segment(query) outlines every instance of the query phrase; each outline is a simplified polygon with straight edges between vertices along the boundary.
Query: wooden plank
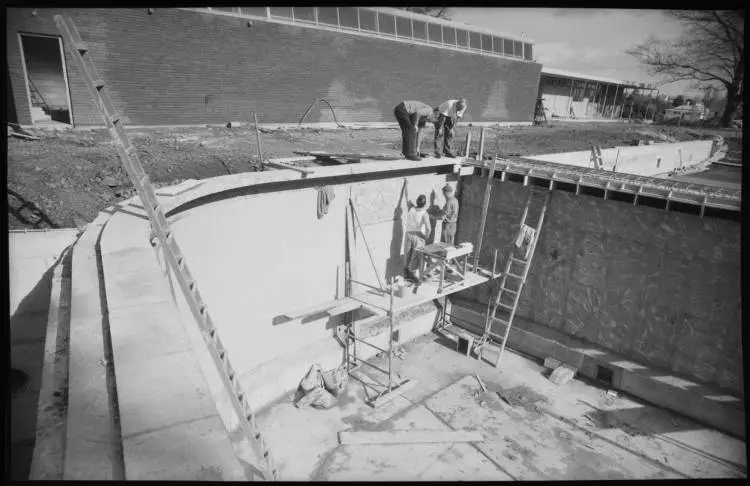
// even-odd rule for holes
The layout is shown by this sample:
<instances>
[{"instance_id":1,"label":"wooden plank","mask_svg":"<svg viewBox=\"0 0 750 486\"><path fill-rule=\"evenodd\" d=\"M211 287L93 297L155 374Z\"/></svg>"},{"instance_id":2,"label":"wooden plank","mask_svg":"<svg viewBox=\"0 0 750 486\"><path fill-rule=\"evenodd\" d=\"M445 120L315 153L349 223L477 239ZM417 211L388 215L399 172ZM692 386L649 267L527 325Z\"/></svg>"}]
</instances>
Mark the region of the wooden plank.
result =
<instances>
[{"instance_id":1,"label":"wooden plank","mask_svg":"<svg viewBox=\"0 0 750 486\"><path fill-rule=\"evenodd\" d=\"M302 161L308 162L317 160L317 158L312 156L297 156L293 157L270 158L267 162L268 163L283 164L287 164L293 162L304 162Z\"/></svg>"},{"instance_id":2,"label":"wooden plank","mask_svg":"<svg viewBox=\"0 0 750 486\"><path fill-rule=\"evenodd\" d=\"M491 194L497 163L497 158L495 158L492 163L489 173L483 201L482 212L480 223L480 227L477 238L476 251L474 261L474 268L476 269L479 261L485 227Z\"/></svg>"},{"instance_id":3,"label":"wooden plank","mask_svg":"<svg viewBox=\"0 0 750 486\"><path fill-rule=\"evenodd\" d=\"M287 169L296 171L301 173L305 175L314 173L315 170L298 167L284 163L267 161L264 165L271 166L283 169Z\"/></svg>"},{"instance_id":4,"label":"wooden plank","mask_svg":"<svg viewBox=\"0 0 750 486\"><path fill-rule=\"evenodd\" d=\"M288 312L283 315L292 319L296 319L315 314L325 312L331 309L342 306L349 303L354 303L361 306L362 304L354 301L347 297L345 298L326 302L314 305L306 308Z\"/></svg>"},{"instance_id":5,"label":"wooden plank","mask_svg":"<svg viewBox=\"0 0 750 486\"><path fill-rule=\"evenodd\" d=\"M368 403L374 408L389 402L415 386L417 384L417 380L409 380L407 379L402 382L391 389L390 391L382 393Z\"/></svg>"},{"instance_id":6,"label":"wooden plank","mask_svg":"<svg viewBox=\"0 0 750 486\"><path fill-rule=\"evenodd\" d=\"M328 310L326 313L331 317L341 315L351 311L357 310L365 306L362 303L354 301L350 301L341 305Z\"/></svg>"},{"instance_id":7,"label":"wooden plank","mask_svg":"<svg viewBox=\"0 0 750 486\"><path fill-rule=\"evenodd\" d=\"M467 430L447 431L425 430L393 430L391 431L376 432L362 431L342 431L338 433L340 444L347 445L378 444L403 444L436 443L479 442L485 441L482 435L479 431Z\"/></svg>"},{"instance_id":8,"label":"wooden plank","mask_svg":"<svg viewBox=\"0 0 750 486\"><path fill-rule=\"evenodd\" d=\"M377 154L368 154L346 153L336 152L314 151L294 151L294 153L298 155L311 156L318 158L340 158L349 160L354 159L381 160L399 160L403 157L397 155Z\"/></svg>"}]
</instances>

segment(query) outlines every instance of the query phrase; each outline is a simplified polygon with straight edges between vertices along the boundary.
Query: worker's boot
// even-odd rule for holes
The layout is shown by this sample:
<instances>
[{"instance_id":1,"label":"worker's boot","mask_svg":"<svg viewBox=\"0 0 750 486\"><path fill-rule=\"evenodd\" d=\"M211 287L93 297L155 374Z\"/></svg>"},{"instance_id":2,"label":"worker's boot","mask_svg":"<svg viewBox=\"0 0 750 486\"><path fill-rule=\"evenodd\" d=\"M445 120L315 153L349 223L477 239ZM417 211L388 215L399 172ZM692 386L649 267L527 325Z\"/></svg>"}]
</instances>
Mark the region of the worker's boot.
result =
<instances>
[{"instance_id":1,"label":"worker's boot","mask_svg":"<svg viewBox=\"0 0 750 486\"><path fill-rule=\"evenodd\" d=\"M422 158L417 155L410 155L406 156L406 159L412 161L420 161L421 159Z\"/></svg>"},{"instance_id":2,"label":"worker's boot","mask_svg":"<svg viewBox=\"0 0 750 486\"><path fill-rule=\"evenodd\" d=\"M449 151L445 151L444 154L446 157L451 158L456 158L456 155L452 153L454 152Z\"/></svg>"}]
</instances>

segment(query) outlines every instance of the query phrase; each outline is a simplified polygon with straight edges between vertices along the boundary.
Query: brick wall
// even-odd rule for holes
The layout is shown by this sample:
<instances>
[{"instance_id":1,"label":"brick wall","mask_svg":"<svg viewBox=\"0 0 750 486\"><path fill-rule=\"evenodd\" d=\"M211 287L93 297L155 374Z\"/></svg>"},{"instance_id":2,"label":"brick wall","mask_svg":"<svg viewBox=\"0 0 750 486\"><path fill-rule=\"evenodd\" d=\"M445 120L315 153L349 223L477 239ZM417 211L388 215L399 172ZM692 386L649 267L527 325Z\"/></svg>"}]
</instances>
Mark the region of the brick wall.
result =
<instances>
[{"instance_id":1,"label":"brick wall","mask_svg":"<svg viewBox=\"0 0 750 486\"><path fill-rule=\"evenodd\" d=\"M464 96L470 101L466 121L531 122L540 72L540 64L451 51L353 35L257 21L251 28L241 19L168 9L156 9L152 16L143 9L39 9L35 18L29 9L8 9L7 49L9 74L20 124L30 123L17 32L59 34L52 17L59 12L71 16L89 48L102 78L109 83L115 105L131 125L223 123L230 120L249 120L255 111L262 123L296 123L308 105L321 96L331 101L341 122L393 122L393 107L402 99L417 99L435 105L450 97ZM101 125L100 118L73 62L65 51L75 125ZM322 105L307 116L307 122L328 122L333 120L328 108Z\"/></svg>"}]
</instances>

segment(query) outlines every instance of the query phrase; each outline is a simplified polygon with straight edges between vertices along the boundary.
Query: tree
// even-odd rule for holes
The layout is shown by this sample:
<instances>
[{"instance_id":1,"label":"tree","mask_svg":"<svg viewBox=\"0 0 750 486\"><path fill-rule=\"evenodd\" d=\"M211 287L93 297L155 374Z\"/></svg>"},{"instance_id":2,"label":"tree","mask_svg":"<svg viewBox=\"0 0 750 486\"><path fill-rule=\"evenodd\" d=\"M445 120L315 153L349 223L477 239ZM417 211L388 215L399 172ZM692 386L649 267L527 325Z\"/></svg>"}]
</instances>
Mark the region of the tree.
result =
<instances>
[{"instance_id":1,"label":"tree","mask_svg":"<svg viewBox=\"0 0 750 486\"><path fill-rule=\"evenodd\" d=\"M677 107L681 106L685 103L685 99L683 95L677 95L672 101L672 107Z\"/></svg>"},{"instance_id":2,"label":"tree","mask_svg":"<svg viewBox=\"0 0 750 486\"><path fill-rule=\"evenodd\" d=\"M449 15L448 17L449 7L402 7L402 9L412 12L431 16L443 19L450 20Z\"/></svg>"},{"instance_id":3,"label":"tree","mask_svg":"<svg viewBox=\"0 0 750 486\"><path fill-rule=\"evenodd\" d=\"M663 40L652 36L626 52L648 67L650 74L662 76L667 83L682 80L692 80L704 83L717 83L723 85L726 91L727 102L719 124L725 127L730 126L742 102L744 69L744 10L718 11L701 11L679 10L670 11L670 15L683 23L686 28L686 33L675 41Z\"/></svg>"}]
</instances>

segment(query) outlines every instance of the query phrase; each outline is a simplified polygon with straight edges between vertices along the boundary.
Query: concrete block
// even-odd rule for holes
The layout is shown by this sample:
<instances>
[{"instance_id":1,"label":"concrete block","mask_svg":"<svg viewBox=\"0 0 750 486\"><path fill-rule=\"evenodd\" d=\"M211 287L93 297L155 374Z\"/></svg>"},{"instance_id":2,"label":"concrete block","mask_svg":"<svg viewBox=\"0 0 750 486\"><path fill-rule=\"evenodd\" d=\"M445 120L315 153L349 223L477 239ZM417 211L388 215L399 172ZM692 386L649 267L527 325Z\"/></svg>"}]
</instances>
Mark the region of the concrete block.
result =
<instances>
[{"instance_id":1,"label":"concrete block","mask_svg":"<svg viewBox=\"0 0 750 486\"><path fill-rule=\"evenodd\" d=\"M245 481L252 478L246 477L244 469L239 462L218 416L213 416L186 423L181 423L165 429L123 439L126 480L188 480L211 481Z\"/></svg>"},{"instance_id":2,"label":"concrete block","mask_svg":"<svg viewBox=\"0 0 750 486\"><path fill-rule=\"evenodd\" d=\"M549 380L559 386L564 385L571 381L574 377L576 373L576 370L565 365L561 365L554 370L550 376Z\"/></svg>"},{"instance_id":3,"label":"concrete block","mask_svg":"<svg viewBox=\"0 0 750 486\"><path fill-rule=\"evenodd\" d=\"M545 357L544 366L546 368L551 369L553 370L557 368L562 364L559 360L550 357L546 358Z\"/></svg>"}]
</instances>

